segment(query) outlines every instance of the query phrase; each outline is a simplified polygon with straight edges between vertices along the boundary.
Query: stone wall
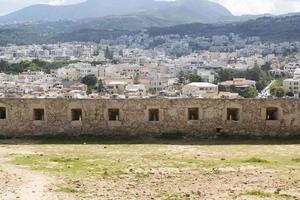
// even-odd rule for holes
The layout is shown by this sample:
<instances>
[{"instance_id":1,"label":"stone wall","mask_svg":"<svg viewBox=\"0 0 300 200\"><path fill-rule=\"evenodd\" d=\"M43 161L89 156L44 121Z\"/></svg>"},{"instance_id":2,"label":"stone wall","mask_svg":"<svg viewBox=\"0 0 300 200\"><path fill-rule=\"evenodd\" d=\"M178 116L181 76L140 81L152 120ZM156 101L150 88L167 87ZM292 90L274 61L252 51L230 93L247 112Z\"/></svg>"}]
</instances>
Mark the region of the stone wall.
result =
<instances>
[{"instance_id":1,"label":"stone wall","mask_svg":"<svg viewBox=\"0 0 300 200\"><path fill-rule=\"evenodd\" d=\"M5 108L5 115L4 119L0 119L0 136L9 136L60 135L58 134L73 135L89 134L100 135L135 135L139 136L156 135L164 133L181 133L186 135L203 137L219 135L219 134L230 135L269 136L279 136L300 135L300 101L296 99L241 99L237 100L191 99L139 99L117 100L77 100L55 99L0 99L0 110ZM119 114L116 121L109 121L109 109L119 109ZM149 109L155 110L159 110L158 121L149 121ZM81 110L82 114L79 121L73 121L72 109ZM35 109L43 110L44 114L41 120L35 120ZM192 116L190 110L194 110L194 115ZM227 120L232 118L238 121ZM271 117L274 120L266 120ZM232 116L227 113L233 112Z\"/></svg>"}]
</instances>

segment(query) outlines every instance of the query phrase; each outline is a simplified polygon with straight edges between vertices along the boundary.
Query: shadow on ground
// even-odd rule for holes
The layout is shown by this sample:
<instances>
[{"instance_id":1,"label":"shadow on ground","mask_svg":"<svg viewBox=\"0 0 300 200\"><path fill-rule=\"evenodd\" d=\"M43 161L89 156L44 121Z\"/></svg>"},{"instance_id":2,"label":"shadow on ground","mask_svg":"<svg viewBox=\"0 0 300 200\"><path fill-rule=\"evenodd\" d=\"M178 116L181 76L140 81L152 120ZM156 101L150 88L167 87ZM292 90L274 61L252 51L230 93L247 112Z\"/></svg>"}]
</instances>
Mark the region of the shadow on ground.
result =
<instances>
[{"instance_id":1,"label":"shadow on ground","mask_svg":"<svg viewBox=\"0 0 300 200\"><path fill-rule=\"evenodd\" d=\"M79 136L39 136L33 137L11 138L0 137L0 144L8 144L15 145L22 144L22 145L26 144L30 145L35 144L83 144L83 145L87 144L91 145L92 144L156 144L179 145L277 145L300 144L300 136L294 137L231 137L218 137L206 139L202 138L192 137L185 137L178 135L163 135L156 137L138 137L130 136L132 137L124 136L102 136L83 135Z\"/></svg>"}]
</instances>

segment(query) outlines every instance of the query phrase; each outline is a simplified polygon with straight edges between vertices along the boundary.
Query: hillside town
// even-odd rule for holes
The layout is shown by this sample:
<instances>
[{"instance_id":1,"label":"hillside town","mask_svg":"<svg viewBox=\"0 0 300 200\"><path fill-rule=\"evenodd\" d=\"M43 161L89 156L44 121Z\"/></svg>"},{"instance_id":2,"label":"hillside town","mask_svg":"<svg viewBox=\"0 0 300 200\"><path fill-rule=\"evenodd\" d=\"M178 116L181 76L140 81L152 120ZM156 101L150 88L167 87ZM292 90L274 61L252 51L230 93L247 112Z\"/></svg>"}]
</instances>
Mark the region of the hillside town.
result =
<instances>
[{"instance_id":1,"label":"hillside town","mask_svg":"<svg viewBox=\"0 0 300 200\"><path fill-rule=\"evenodd\" d=\"M22 46L10 45L0 48L0 97L21 98L147 98L154 97L185 98L189 97L200 98L254 98L281 97L299 97L300 67L300 42L270 43L264 43L257 37L243 39L236 35L192 38L188 36L184 37L173 35L154 37L141 33L137 37L123 36L114 41L104 40L99 43L87 43L79 42Z\"/></svg>"},{"instance_id":2,"label":"hillside town","mask_svg":"<svg viewBox=\"0 0 300 200\"><path fill-rule=\"evenodd\" d=\"M0 200L300 200L300 0L48 0L0 0Z\"/></svg>"}]
</instances>

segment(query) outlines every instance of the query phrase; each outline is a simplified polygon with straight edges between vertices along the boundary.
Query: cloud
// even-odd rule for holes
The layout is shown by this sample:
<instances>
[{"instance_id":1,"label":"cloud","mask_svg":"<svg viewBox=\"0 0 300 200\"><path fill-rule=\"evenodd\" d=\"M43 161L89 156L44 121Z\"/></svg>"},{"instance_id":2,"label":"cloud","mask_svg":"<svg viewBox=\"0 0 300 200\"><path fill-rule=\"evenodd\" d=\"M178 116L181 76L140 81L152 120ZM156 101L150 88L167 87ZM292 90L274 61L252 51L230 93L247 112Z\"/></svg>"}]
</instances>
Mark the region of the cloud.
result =
<instances>
[{"instance_id":1,"label":"cloud","mask_svg":"<svg viewBox=\"0 0 300 200\"><path fill-rule=\"evenodd\" d=\"M234 15L251 14L262 14L266 13L279 14L283 14L293 12L300 12L300 0L210 0L221 4L230 10Z\"/></svg>"}]
</instances>

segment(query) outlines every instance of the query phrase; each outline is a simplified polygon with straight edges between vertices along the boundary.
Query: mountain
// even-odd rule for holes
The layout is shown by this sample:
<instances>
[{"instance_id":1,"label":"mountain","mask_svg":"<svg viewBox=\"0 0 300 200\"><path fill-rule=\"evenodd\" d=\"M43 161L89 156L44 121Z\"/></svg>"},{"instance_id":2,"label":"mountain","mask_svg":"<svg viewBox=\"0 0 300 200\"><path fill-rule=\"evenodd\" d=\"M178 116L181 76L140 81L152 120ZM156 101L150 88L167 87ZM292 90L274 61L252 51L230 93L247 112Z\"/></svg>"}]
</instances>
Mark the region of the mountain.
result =
<instances>
[{"instance_id":1,"label":"mountain","mask_svg":"<svg viewBox=\"0 0 300 200\"><path fill-rule=\"evenodd\" d=\"M179 23L184 23L197 22L208 23L223 22L224 19L230 19L234 17L227 9L219 4L210 1L204 0L179 0L168 2L168 5L162 6L158 9L150 9L144 12L145 15L153 16L164 19L172 20Z\"/></svg>"},{"instance_id":2,"label":"mountain","mask_svg":"<svg viewBox=\"0 0 300 200\"><path fill-rule=\"evenodd\" d=\"M15 44L20 45L37 43L38 44L77 41L90 42L98 42L102 39L116 39L124 35L130 35L134 37L139 31L134 29L134 27L143 26L143 22L148 21L147 23L157 23L151 18L143 18L141 22L139 17L129 16L119 18L117 17L111 17L96 19L73 21L69 21L47 22L31 24L16 24L0 26L0 45ZM263 17L258 19L241 22L218 24L213 24L195 23L164 27L152 27L146 29L146 32L150 37L161 36L169 34L189 35L194 37L201 36L205 36L210 37L214 35L227 35L231 33L239 34L242 38L255 36L259 36L263 41L270 42L300 41L300 15L290 15L292 16L270 17ZM133 28L132 30L124 29L129 27Z\"/></svg>"},{"instance_id":3,"label":"mountain","mask_svg":"<svg viewBox=\"0 0 300 200\"><path fill-rule=\"evenodd\" d=\"M242 37L250 37L255 36L259 37L264 41L275 42L296 41L300 41L300 15L289 15L274 17L262 17L254 20L250 20L245 22L228 23L220 24L207 24L199 23L185 24L173 26L165 27L156 27L148 29L148 34L153 37L162 35L173 34L196 36L205 36L209 37L213 35L227 35L233 33L240 35Z\"/></svg>"},{"instance_id":4,"label":"mountain","mask_svg":"<svg viewBox=\"0 0 300 200\"><path fill-rule=\"evenodd\" d=\"M205 23L218 22L221 20L233 17L231 13L224 7L219 4L211 2L207 0L185 0L167 1L145 0L89 0L78 4L61 6L41 5L33 5L7 15L0 17L0 22L3 23L28 22L45 21L74 20L78 20L88 18L95 18L113 16L133 15L140 16L154 17L163 21L172 21L174 24L196 22L207 22Z\"/></svg>"}]
</instances>

